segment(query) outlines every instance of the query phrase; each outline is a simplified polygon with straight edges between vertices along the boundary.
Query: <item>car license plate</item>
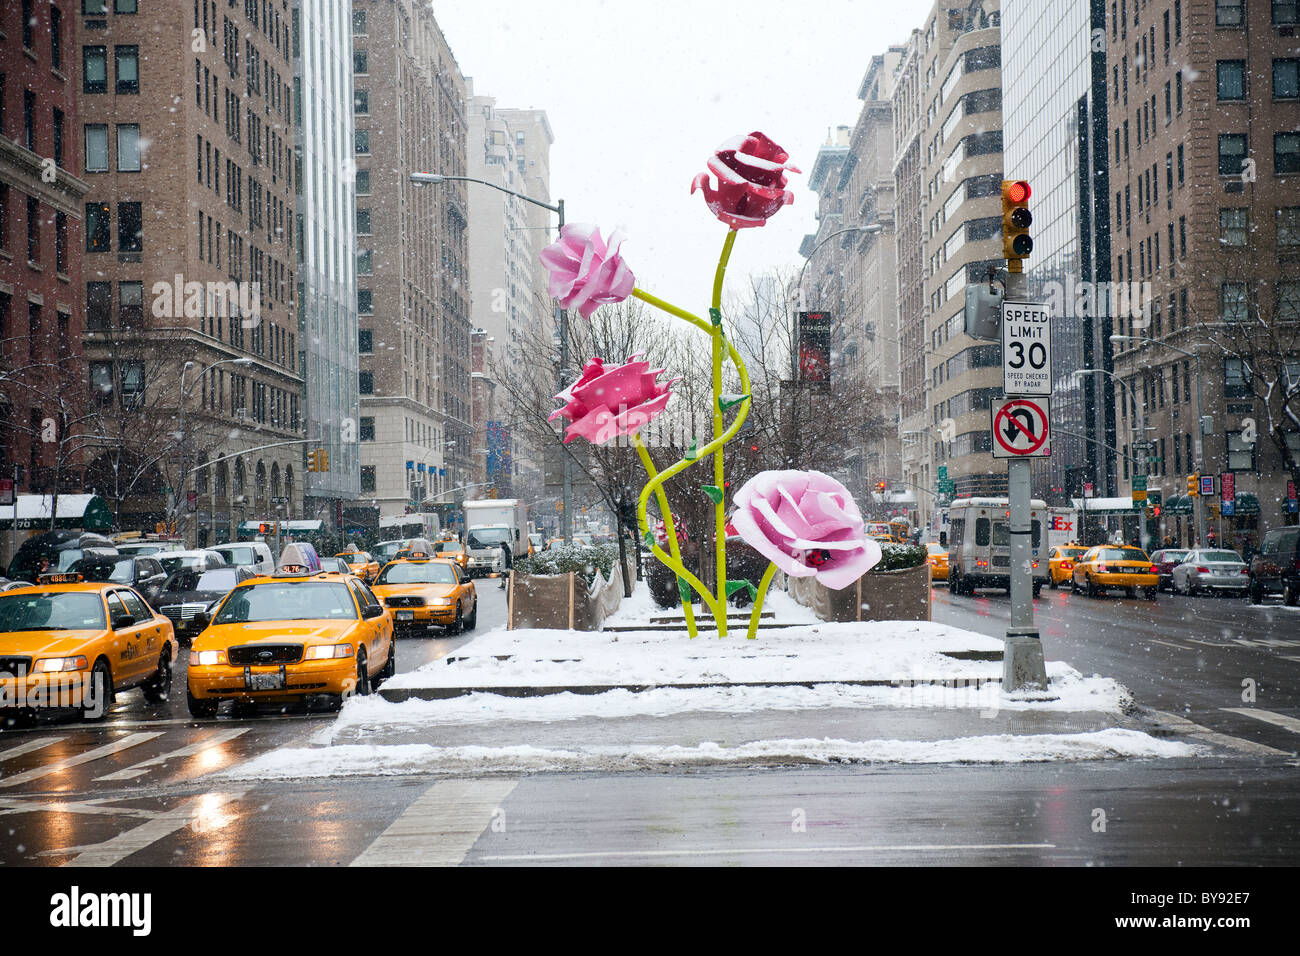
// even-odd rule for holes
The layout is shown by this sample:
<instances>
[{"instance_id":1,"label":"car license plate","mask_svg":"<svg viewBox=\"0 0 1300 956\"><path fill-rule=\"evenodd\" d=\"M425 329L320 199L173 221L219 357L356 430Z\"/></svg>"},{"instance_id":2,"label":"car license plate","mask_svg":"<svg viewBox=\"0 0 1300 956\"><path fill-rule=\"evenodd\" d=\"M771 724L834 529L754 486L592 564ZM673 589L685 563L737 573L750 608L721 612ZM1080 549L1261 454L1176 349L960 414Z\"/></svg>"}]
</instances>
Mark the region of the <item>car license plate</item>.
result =
<instances>
[{"instance_id":1,"label":"car license plate","mask_svg":"<svg viewBox=\"0 0 1300 956\"><path fill-rule=\"evenodd\" d=\"M278 672L271 673L252 673L247 676L246 687L251 690L279 690L284 688L284 679L282 674Z\"/></svg>"},{"instance_id":2,"label":"car license plate","mask_svg":"<svg viewBox=\"0 0 1300 956\"><path fill-rule=\"evenodd\" d=\"M414 612L410 610L399 610L395 612L395 620L404 621L410 621L414 619Z\"/></svg>"}]
</instances>

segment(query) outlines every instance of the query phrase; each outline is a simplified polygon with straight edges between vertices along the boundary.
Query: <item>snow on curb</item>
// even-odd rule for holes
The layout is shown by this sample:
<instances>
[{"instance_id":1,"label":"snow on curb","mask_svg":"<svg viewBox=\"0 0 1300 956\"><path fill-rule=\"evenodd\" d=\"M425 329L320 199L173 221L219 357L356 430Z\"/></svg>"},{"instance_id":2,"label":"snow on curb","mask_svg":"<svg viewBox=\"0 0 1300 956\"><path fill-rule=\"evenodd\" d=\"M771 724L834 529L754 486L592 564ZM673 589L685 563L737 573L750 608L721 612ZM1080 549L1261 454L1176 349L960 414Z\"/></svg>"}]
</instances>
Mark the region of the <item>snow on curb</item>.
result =
<instances>
[{"instance_id":1,"label":"snow on curb","mask_svg":"<svg viewBox=\"0 0 1300 956\"><path fill-rule=\"evenodd\" d=\"M285 748L261 756L216 776L229 780L261 780L423 774L632 771L678 767L850 763L927 764L998 764L1126 758L1176 758L1196 756L1205 750L1197 746L1154 738L1140 731L1112 728L1088 733L1027 735L1000 734L931 741L885 740L785 739L763 740L728 748L709 741L692 747L670 746L595 747L559 750L524 745L504 747L465 746L440 748L429 745L352 745L312 748Z\"/></svg>"}]
</instances>

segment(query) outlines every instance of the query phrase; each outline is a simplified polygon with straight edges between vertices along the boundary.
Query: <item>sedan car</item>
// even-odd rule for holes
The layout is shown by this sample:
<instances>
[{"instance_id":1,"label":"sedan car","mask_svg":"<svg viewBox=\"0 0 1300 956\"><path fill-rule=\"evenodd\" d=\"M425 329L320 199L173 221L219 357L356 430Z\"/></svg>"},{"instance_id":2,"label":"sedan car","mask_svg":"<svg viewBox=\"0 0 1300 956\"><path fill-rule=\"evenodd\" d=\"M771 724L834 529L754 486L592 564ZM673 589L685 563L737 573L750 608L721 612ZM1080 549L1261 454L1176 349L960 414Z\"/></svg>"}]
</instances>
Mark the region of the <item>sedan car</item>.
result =
<instances>
[{"instance_id":1,"label":"sedan car","mask_svg":"<svg viewBox=\"0 0 1300 956\"><path fill-rule=\"evenodd\" d=\"M1157 567L1160 581L1157 589L1162 590L1166 589L1173 590L1173 568L1190 554L1189 549L1163 549L1153 553L1151 557L1152 563Z\"/></svg>"},{"instance_id":2,"label":"sedan car","mask_svg":"<svg viewBox=\"0 0 1300 956\"><path fill-rule=\"evenodd\" d=\"M1172 568L1173 588L1177 593L1195 595L1203 592L1224 591L1234 591L1243 595L1247 592L1250 583L1249 568L1240 555L1233 551L1225 550L1197 549L1189 552L1184 560Z\"/></svg>"},{"instance_id":3,"label":"sedan car","mask_svg":"<svg viewBox=\"0 0 1300 956\"><path fill-rule=\"evenodd\" d=\"M86 557L74 562L69 571L80 574L88 581L123 584L134 587L152 607L157 608L157 596L168 575L157 558L151 555L120 555L115 557L105 556Z\"/></svg>"},{"instance_id":4,"label":"sedan car","mask_svg":"<svg viewBox=\"0 0 1300 956\"><path fill-rule=\"evenodd\" d=\"M391 611L397 627L439 625L454 634L477 627L477 596L474 582L463 575L455 562L433 558L421 552L415 552L411 558L391 562L384 567L376 580L374 591Z\"/></svg>"},{"instance_id":5,"label":"sedan car","mask_svg":"<svg viewBox=\"0 0 1300 956\"><path fill-rule=\"evenodd\" d=\"M78 573L47 574L35 585L0 593L0 707L24 709L38 707L78 709L87 720L104 717L117 692L138 686L148 703L164 703L170 695L173 663L179 650L170 621L152 611L135 590L117 583L85 582Z\"/></svg>"},{"instance_id":6,"label":"sedan car","mask_svg":"<svg viewBox=\"0 0 1300 956\"><path fill-rule=\"evenodd\" d=\"M178 639L187 641L201 630L196 624L196 616L210 610L236 586L257 575L249 568L243 566L214 568L203 571L192 568L183 568L170 575L160 589L158 601L159 610L172 622Z\"/></svg>"},{"instance_id":7,"label":"sedan car","mask_svg":"<svg viewBox=\"0 0 1300 956\"><path fill-rule=\"evenodd\" d=\"M927 562L930 566L932 581L947 581L949 576L948 552L946 548L936 543L931 542L926 545L927 551Z\"/></svg>"},{"instance_id":8,"label":"sedan car","mask_svg":"<svg viewBox=\"0 0 1300 956\"><path fill-rule=\"evenodd\" d=\"M160 555L158 559L168 574L183 569L208 570L212 568L229 566L226 558L219 552L207 549L199 549L167 553Z\"/></svg>"},{"instance_id":9,"label":"sedan car","mask_svg":"<svg viewBox=\"0 0 1300 956\"><path fill-rule=\"evenodd\" d=\"M1073 544L1067 544L1052 548L1049 557L1049 571L1048 586L1053 589L1068 582L1071 578L1075 562L1086 552L1086 548Z\"/></svg>"},{"instance_id":10,"label":"sedan car","mask_svg":"<svg viewBox=\"0 0 1300 956\"><path fill-rule=\"evenodd\" d=\"M344 561L352 573L368 583L373 582L381 567L379 563L368 552L354 550L340 553L336 556Z\"/></svg>"},{"instance_id":11,"label":"sedan car","mask_svg":"<svg viewBox=\"0 0 1300 956\"><path fill-rule=\"evenodd\" d=\"M434 544L434 554L439 558L456 562L461 571L463 576L467 576L469 556L464 544L458 541L439 541Z\"/></svg>"},{"instance_id":12,"label":"sedan car","mask_svg":"<svg viewBox=\"0 0 1300 956\"><path fill-rule=\"evenodd\" d=\"M286 570L282 559L282 569L273 575L257 576L242 583L221 601L209 623L207 613L200 613L197 623L205 627L193 640L189 656L187 704L194 717L214 717L222 700L232 700L241 708L263 701L286 701L325 696L338 706L346 695L364 695L397 672L392 617L363 583L351 575L315 570Z\"/></svg>"},{"instance_id":13,"label":"sedan car","mask_svg":"<svg viewBox=\"0 0 1300 956\"><path fill-rule=\"evenodd\" d=\"M1158 572L1146 553L1137 547L1109 545L1091 548L1076 561L1071 573L1071 588L1074 593L1085 592L1092 598L1111 588L1124 588L1129 597L1135 597L1139 587L1146 598L1153 599L1157 596Z\"/></svg>"}]
</instances>

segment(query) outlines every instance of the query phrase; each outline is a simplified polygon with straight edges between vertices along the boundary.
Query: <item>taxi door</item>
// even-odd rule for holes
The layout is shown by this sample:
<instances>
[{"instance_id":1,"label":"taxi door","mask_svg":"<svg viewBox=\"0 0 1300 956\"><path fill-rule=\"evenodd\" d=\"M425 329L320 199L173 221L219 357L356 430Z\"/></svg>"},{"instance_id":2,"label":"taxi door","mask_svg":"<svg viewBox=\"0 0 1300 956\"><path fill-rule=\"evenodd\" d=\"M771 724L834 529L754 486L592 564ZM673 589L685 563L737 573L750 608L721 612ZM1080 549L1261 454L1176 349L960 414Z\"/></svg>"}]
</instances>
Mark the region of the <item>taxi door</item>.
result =
<instances>
[{"instance_id":1,"label":"taxi door","mask_svg":"<svg viewBox=\"0 0 1300 956\"><path fill-rule=\"evenodd\" d=\"M155 647L160 636L153 633L153 628L157 625L148 611L133 610L127 603L128 598L134 606L140 600L128 591L116 590L107 595L111 633L111 649L109 657L114 684L118 686L126 686L139 681L152 669L152 662L146 651L148 640L146 633L155 638ZM112 628L113 619L122 615L130 615L134 622L121 628Z\"/></svg>"},{"instance_id":2,"label":"taxi door","mask_svg":"<svg viewBox=\"0 0 1300 956\"><path fill-rule=\"evenodd\" d=\"M477 596L476 587L472 579L468 579L463 575L458 567L453 566L452 570L456 577L458 585L465 590L469 597L468 605L468 609L464 612L464 616L469 616L475 614L477 603Z\"/></svg>"},{"instance_id":3,"label":"taxi door","mask_svg":"<svg viewBox=\"0 0 1300 956\"><path fill-rule=\"evenodd\" d=\"M373 675L383 668L387 659L391 637L389 619L387 613L367 620L364 616L364 609L371 604L380 604L377 597L371 593L367 594L365 586L357 581L349 581L349 586L357 603L360 620L359 633L367 648L368 672Z\"/></svg>"}]
</instances>

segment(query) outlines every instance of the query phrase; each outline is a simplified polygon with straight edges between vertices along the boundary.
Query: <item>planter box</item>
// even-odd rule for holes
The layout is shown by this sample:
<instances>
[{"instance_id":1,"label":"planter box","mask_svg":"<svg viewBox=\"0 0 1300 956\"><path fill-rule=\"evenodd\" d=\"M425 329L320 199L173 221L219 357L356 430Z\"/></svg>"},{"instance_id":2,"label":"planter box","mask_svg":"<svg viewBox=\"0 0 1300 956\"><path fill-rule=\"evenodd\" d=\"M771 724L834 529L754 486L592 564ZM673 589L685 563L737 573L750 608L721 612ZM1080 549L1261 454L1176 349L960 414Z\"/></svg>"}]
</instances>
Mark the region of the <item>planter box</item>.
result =
<instances>
[{"instance_id":1,"label":"planter box","mask_svg":"<svg viewBox=\"0 0 1300 956\"><path fill-rule=\"evenodd\" d=\"M607 580L599 571L590 586L574 572L555 575L530 575L512 571L508 580L507 630L533 628L590 631L600 630L605 619L619 607L623 596L623 585L620 568L615 563Z\"/></svg>"},{"instance_id":2,"label":"planter box","mask_svg":"<svg viewBox=\"0 0 1300 956\"><path fill-rule=\"evenodd\" d=\"M914 568L885 572L869 572L847 587L838 591L829 589L813 578L788 578L788 592L801 604L811 608L820 620L831 622L906 620L931 620L931 573L928 563Z\"/></svg>"}]
</instances>

